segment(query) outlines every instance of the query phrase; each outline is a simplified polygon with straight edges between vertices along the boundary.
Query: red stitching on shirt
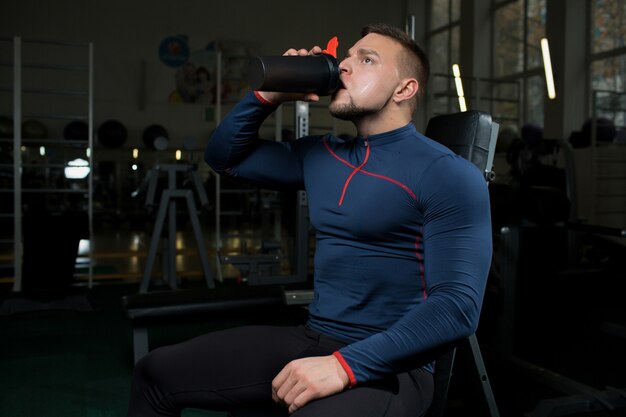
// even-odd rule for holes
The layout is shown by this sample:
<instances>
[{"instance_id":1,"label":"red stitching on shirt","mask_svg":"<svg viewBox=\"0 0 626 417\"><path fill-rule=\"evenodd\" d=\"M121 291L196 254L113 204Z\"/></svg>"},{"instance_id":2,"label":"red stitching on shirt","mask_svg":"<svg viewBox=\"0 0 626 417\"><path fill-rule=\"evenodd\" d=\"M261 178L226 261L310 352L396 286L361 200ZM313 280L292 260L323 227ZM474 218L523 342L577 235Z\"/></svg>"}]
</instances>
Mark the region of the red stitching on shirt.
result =
<instances>
[{"instance_id":1,"label":"red stitching on shirt","mask_svg":"<svg viewBox=\"0 0 626 417\"><path fill-rule=\"evenodd\" d=\"M356 173L360 171L362 167L366 164L369 158L370 152L370 147L368 146L366 141L366 154L364 159L362 163L357 167L352 172L345 181L341 196L338 205L341 206L343 202L347 188L352 179Z\"/></svg>"},{"instance_id":2,"label":"red stitching on shirt","mask_svg":"<svg viewBox=\"0 0 626 417\"><path fill-rule=\"evenodd\" d=\"M424 301L427 297L426 286L425 278L424 265L423 259L420 254L419 251L419 236L420 235L416 236L415 247L415 253L418 260L418 263L420 271L423 290L423 297Z\"/></svg>"},{"instance_id":3,"label":"red stitching on shirt","mask_svg":"<svg viewBox=\"0 0 626 417\"><path fill-rule=\"evenodd\" d=\"M407 192L414 200L418 200L414 192L408 187L399 181L392 178L370 172L363 170L361 171L363 173L371 176L385 180L397 185Z\"/></svg>"},{"instance_id":4,"label":"red stitching on shirt","mask_svg":"<svg viewBox=\"0 0 626 417\"><path fill-rule=\"evenodd\" d=\"M406 192L415 200L417 200L415 193L407 186L399 181L389 177L379 174L373 173L362 169L358 169L362 173L374 177L390 182L402 188ZM354 169L357 168L352 164L338 156L330 147L327 142L326 137L324 137L323 140L324 145L330 154L342 163Z\"/></svg>"}]
</instances>

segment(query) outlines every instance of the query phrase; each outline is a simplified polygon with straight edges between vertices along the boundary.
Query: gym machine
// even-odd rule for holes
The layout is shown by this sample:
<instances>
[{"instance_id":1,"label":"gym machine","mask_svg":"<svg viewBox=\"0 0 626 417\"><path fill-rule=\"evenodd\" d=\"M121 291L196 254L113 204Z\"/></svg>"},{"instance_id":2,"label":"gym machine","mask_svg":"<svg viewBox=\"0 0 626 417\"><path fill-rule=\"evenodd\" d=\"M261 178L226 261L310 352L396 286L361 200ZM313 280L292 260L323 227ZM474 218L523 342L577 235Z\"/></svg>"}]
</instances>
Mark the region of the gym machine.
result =
<instances>
[{"instance_id":1,"label":"gym machine","mask_svg":"<svg viewBox=\"0 0 626 417\"><path fill-rule=\"evenodd\" d=\"M157 214L146 265L140 287L140 293L146 293L150 285L152 272L161 239L163 239L163 277L172 290L177 288L176 257L177 200L182 200L186 207L193 228L196 241L199 259L202 267L204 279L208 288L214 288L215 285L208 261L208 254L200 226L196 204L193 190L200 201L201 208L208 208L209 202L195 165L189 164L158 164L150 170L141 187L132 194L135 198L143 189L147 189L146 193L145 206L150 209L155 208L155 197L158 180L162 173L167 174L167 188L162 192L158 206ZM177 180L178 174L188 174L192 188L182 189L177 188ZM163 233L166 215L168 220L166 233Z\"/></svg>"},{"instance_id":2,"label":"gym machine","mask_svg":"<svg viewBox=\"0 0 626 417\"><path fill-rule=\"evenodd\" d=\"M275 267L280 263L281 257L277 254L271 253L231 255L218 254L218 271L221 264L231 264L239 269L245 277L246 285L287 284L299 284L307 282L309 277L308 269L309 259L309 231L308 204L305 191L299 190L296 196L296 200L295 251L295 256L291 258L294 263L294 274L267 274L266 271L275 271ZM299 100L295 105L295 130L296 138L309 135L309 103ZM286 297L290 304L308 303L312 298L312 289L289 291Z\"/></svg>"}]
</instances>

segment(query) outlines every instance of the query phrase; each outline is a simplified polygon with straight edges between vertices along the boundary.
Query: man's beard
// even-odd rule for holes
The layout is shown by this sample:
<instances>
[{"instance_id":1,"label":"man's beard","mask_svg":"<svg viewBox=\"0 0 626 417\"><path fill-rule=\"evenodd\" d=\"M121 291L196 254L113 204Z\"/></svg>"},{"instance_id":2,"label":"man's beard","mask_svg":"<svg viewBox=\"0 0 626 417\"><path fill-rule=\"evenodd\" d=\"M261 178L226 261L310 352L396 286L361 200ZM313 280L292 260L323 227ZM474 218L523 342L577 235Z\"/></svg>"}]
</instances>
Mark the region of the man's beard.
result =
<instances>
[{"instance_id":1,"label":"man's beard","mask_svg":"<svg viewBox=\"0 0 626 417\"><path fill-rule=\"evenodd\" d=\"M351 102L347 104L343 104L336 106L330 106L329 111L332 116L342 120L350 121L354 121L374 113L377 110L358 107L353 103Z\"/></svg>"}]
</instances>

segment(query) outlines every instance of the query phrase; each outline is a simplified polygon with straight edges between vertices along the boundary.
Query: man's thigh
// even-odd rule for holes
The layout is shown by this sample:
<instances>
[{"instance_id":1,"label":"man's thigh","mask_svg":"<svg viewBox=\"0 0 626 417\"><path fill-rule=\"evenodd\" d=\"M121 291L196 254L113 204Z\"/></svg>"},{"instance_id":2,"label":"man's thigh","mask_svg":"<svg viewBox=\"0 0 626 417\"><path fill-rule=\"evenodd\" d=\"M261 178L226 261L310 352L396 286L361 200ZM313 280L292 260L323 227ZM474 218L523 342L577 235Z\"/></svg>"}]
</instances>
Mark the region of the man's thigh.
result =
<instances>
[{"instance_id":1,"label":"man's thigh","mask_svg":"<svg viewBox=\"0 0 626 417\"><path fill-rule=\"evenodd\" d=\"M170 401L183 407L188 406L207 407L216 406L220 408L227 405L253 403L260 401L271 401L271 381L287 362L300 356L302 352L310 348L311 342L301 328L295 327L263 326L246 326L206 334L182 343L157 349L151 353L145 366L150 371L147 380L158 381L159 388Z\"/></svg>"},{"instance_id":2,"label":"man's thigh","mask_svg":"<svg viewBox=\"0 0 626 417\"><path fill-rule=\"evenodd\" d=\"M421 370L415 370L379 381L358 385L339 394L312 402L296 412L291 417L405 417L417 417L423 415L427 410L432 401L433 393L433 381L431 373Z\"/></svg>"}]
</instances>

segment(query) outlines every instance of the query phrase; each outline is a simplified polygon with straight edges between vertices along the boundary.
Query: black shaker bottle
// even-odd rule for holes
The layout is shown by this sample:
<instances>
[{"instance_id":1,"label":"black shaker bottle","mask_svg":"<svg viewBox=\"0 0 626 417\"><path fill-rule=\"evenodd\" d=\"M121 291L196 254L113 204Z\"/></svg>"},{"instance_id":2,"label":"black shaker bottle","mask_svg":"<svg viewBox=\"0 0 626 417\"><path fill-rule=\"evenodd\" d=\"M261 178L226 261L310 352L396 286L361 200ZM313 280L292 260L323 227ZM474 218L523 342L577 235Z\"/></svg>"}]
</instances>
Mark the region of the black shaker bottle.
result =
<instances>
[{"instance_id":1,"label":"black shaker bottle","mask_svg":"<svg viewBox=\"0 0 626 417\"><path fill-rule=\"evenodd\" d=\"M261 56L253 58L250 62L248 70L248 81L252 89L258 91L266 91L300 93L315 93L321 96L330 95L338 88L340 82L338 62L336 58L326 52L317 55L297 56Z\"/></svg>"}]
</instances>

